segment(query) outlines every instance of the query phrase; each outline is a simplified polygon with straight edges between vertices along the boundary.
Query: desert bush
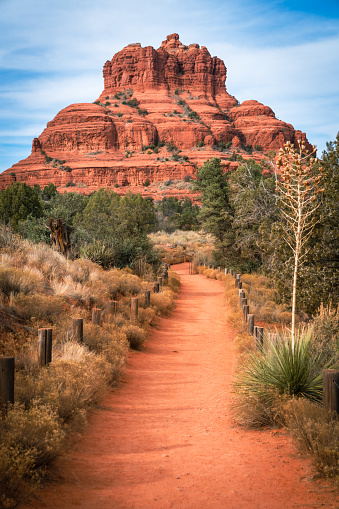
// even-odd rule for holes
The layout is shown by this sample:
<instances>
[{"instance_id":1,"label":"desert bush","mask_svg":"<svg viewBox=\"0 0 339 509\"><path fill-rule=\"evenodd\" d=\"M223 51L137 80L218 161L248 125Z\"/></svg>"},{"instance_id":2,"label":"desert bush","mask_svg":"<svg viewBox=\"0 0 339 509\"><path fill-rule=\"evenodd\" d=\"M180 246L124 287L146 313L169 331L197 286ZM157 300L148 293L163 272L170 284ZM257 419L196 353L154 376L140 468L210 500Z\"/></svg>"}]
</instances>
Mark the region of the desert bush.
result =
<instances>
[{"instance_id":1,"label":"desert bush","mask_svg":"<svg viewBox=\"0 0 339 509\"><path fill-rule=\"evenodd\" d=\"M74 420L78 419L84 409L98 402L108 386L111 376L110 364L102 356L89 352L87 347L71 341L62 345L54 357L54 361L45 369L35 372L19 371L16 376L16 389L15 400L24 404L28 410L31 406L33 401L40 405L48 405L59 417L64 423L69 424Z\"/></svg>"},{"instance_id":2,"label":"desert bush","mask_svg":"<svg viewBox=\"0 0 339 509\"><path fill-rule=\"evenodd\" d=\"M168 272L168 287L172 292L176 293L180 290L181 284L179 276L174 271L170 270Z\"/></svg>"},{"instance_id":3,"label":"desert bush","mask_svg":"<svg viewBox=\"0 0 339 509\"><path fill-rule=\"evenodd\" d=\"M321 476L339 479L339 448L338 444L339 428L339 421L338 417L326 414L321 406L305 399L294 399L285 404L284 409L284 416L288 427L294 437L297 441L300 448L303 452L310 453L314 464Z\"/></svg>"},{"instance_id":4,"label":"desert bush","mask_svg":"<svg viewBox=\"0 0 339 509\"><path fill-rule=\"evenodd\" d=\"M312 337L312 351L316 351L321 352L321 354L327 361L332 363L334 367L339 368L339 308L332 308L331 305L325 307L321 304L318 314L313 318L311 331Z\"/></svg>"},{"instance_id":5,"label":"desert bush","mask_svg":"<svg viewBox=\"0 0 339 509\"><path fill-rule=\"evenodd\" d=\"M27 321L39 319L40 320L46 320L48 323L52 324L63 311L64 307L64 303L62 299L53 295L40 294L26 295L20 293L11 298L11 306L16 312L20 316Z\"/></svg>"},{"instance_id":6,"label":"desert bush","mask_svg":"<svg viewBox=\"0 0 339 509\"><path fill-rule=\"evenodd\" d=\"M137 350L139 350L145 341L147 337L147 335L146 331L142 328L138 326L131 323L126 323L126 324L122 326L121 330L126 336L131 348Z\"/></svg>"},{"instance_id":7,"label":"desert bush","mask_svg":"<svg viewBox=\"0 0 339 509\"><path fill-rule=\"evenodd\" d=\"M154 321L154 319L156 315L155 310L152 308L145 308L139 307L138 320L138 322L142 327L147 329Z\"/></svg>"},{"instance_id":8,"label":"desert bush","mask_svg":"<svg viewBox=\"0 0 339 509\"><path fill-rule=\"evenodd\" d=\"M263 349L248 353L240 364L236 376L234 386L241 400L240 405L248 405L248 421L251 421L251 408L253 404L253 415L257 415L257 407L263 408L263 413L274 420L277 413L276 408L277 397L303 397L318 402L322 400L322 370L325 366L320 354L311 355L311 335L310 330L301 330L296 337L293 348L287 332L285 337L280 337L277 343L265 336Z\"/></svg>"},{"instance_id":9,"label":"desert bush","mask_svg":"<svg viewBox=\"0 0 339 509\"><path fill-rule=\"evenodd\" d=\"M166 289L160 293L151 293L151 306L156 309L156 315L167 316L172 310L174 306L174 293L170 289Z\"/></svg>"},{"instance_id":10,"label":"desert bush","mask_svg":"<svg viewBox=\"0 0 339 509\"><path fill-rule=\"evenodd\" d=\"M39 484L45 473L45 467L49 466L60 454L64 446L65 433L58 417L49 406L40 406L34 401L27 411L23 405L17 404L10 406L7 413L0 421L0 505L4 508L12 508L29 493L33 486Z\"/></svg>"},{"instance_id":11,"label":"desert bush","mask_svg":"<svg viewBox=\"0 0 339 509\"><path fill-rule=\"evenodd\" d=\"M246 355L249 351L253 351L257 348L256 347L255 341L253 336L248 334L246 331L237 334L234 340L235 345L238 353L240 354L245 353Z\"/></svg>"},{"instance_id":12,"label":"desert bush","mask_svg":"<svg viewBox=\"0 0 339 509\"><path fill-rule=\"evenodd\" d=\"M84 342L90 351L103 355L110 364L110 369L111 373L110 378L110 383L116 383L121 375L121 371L125 363L128 347L126 335L122 327L120 329L112 325L106 325L103 327L90 323L86 323L84 329Z\"/></svg>"},{"instance_id":13,"label":"desert bush","mask_svg":"<svg viewBox=\"0 0 339 509\"><path fill-rule=\"evenodd\" d=\"M38 274L33 271L28 270L24 270L12 267L7 267L2 265L0 268L0 291L8 297L12 294L15 294L21 292L27 294L38 290L41 285L42 280L42 276Z\"/></svg>"}]
</instances>

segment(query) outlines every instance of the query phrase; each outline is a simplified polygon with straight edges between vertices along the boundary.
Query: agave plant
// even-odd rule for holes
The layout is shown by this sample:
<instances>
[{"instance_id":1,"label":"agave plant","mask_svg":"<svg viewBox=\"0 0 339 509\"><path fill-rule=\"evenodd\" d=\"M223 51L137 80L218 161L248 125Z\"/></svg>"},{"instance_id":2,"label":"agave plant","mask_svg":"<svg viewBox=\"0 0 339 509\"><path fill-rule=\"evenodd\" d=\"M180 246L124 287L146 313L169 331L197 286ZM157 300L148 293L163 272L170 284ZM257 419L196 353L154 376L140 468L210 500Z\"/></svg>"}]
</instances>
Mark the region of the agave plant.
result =
<instances>
[{"instance_id":1,"label":"agave plant","mask_svg":"<svg viewBox=\"0 0 339 509\"><path fill-rule=\"evenodd\" d=\"M242 364L235 382L236 391L241 394L256 397L270 405L277 394L287 396L304 397L314 401L320 402L322 398L322 369L328 367L320 355L311 350L311 331L303 329L295 334L294 346L289 335L280 336L277 342L265 337L262 350L249 352Z\"/></svg>"}]
</instances>

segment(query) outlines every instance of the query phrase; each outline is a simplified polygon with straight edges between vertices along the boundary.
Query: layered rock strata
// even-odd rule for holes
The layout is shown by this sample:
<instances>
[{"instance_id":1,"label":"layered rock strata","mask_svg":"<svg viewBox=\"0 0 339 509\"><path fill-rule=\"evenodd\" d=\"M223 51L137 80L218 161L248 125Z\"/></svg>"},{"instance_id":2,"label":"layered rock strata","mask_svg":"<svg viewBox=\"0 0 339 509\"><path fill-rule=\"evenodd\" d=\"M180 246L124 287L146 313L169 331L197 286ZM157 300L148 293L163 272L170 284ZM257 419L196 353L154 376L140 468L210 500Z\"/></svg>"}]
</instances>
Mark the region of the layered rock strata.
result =
<instances>
[{"instance_id":1,"label":"layered rock strata","mask_svg":"<svg viewBox=\"0 0 339 509\"><path fill-rule=\"evenodd\" d=\"M122 194L130 190L149 194L151 187L145 184L167 181L180 181L189 175L193 177L197 169L207 158L220 157L227 168L231 169L237 166L230 158L235 149L248 158L248 151L253 150L254 157L259 160L270 150L277 150L287 141L297 144L300 138L311 149L305 134L295 130L292 125L278 120L270 108L254 100L246 101L241 104L227 92L225 84L227 71L223 61L210 55L207 49L196 44L182 45L177 34L171 34L156 51L153 47L142 48L140 44L131 44L116 54L103 68L104 90L94 103L73 104L60 111L39 136L33 140L31 155L0 175L0 189L6 188L13 181L25 182L30 185L38 184L42 187L52 182L61 190L89 192L100 187L111 187Z\"/></svg>"}]
</instances>

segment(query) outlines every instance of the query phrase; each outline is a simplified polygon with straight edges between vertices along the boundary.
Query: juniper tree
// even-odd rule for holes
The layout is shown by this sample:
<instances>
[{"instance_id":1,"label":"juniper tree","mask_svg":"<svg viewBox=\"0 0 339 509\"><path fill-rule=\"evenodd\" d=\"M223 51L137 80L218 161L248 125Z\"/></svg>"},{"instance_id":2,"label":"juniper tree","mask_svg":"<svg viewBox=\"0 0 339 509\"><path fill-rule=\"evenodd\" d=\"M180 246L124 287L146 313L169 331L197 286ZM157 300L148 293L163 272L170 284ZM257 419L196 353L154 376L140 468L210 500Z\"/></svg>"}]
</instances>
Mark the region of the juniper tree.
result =
<instances>
[{"instance_id":1,"label":"juniper tree","mask_svg":"<svg viewBox=\"0 0 339 509\"><path fill-rule=\"evenodd\" d=\"M294 345L295 327L296 296L298 271L307 253L306 245L318 220L314 215L320 204L319 195L323 192L322 181L323 168L318 166L318 162L314 155L316 151L315 145L311 153L305 149L304 144L299 141L299 149L288 141L283 148L279 150L277 161L277 167L281 174L276 181L276 189L278 196L278 204L283 217L282 227L283 231L283 238L292 251L294 260L292 292L292 322L291 326L292 348Z\"/></svg>"}]
</instances>

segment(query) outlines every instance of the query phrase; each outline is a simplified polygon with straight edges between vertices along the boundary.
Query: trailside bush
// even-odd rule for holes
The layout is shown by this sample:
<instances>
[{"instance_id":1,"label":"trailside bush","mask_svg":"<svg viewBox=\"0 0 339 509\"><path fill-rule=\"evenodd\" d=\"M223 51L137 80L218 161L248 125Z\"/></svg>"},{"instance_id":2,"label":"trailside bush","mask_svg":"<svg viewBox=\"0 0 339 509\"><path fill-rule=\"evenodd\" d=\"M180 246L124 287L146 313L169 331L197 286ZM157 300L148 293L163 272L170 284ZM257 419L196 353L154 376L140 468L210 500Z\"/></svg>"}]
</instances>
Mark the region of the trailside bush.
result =
<instances>
[{"instance_id":1,"label":"trailside bush","mask_svg":"<svg viewBox=\"0 0 339 509\"><path fill-rule=\"evenodd\" d=\"M60 420L52 409L47 405L40 406L34 400L28 410L22 404L16 404L8 408L7 415L0 420L0 506L6 509L14 507L18 501L22 500L31 489L29 485L37 486L45 475L45 467L50 466L64 448L65 432L62 428Z\"/></svg>"},{"instance_id":2,"label":"trailside bush","mask_svg":"<svg viewBox=\"0 0 339 509\"><path fill-rule=\"evenodd\" d=\"M284 406L284 416L289 429L298 443L301 450L312 455L312 461L321 476L339 479L339 449L338 445L339 427L339 421L338 417L326 414L321 406L304 399L293 399Z\"/></svg>"},{"instance_id":3,"label":"trailside bush","mask_svg":"<svg viewBox=\"0 0 339 509\"><path fill-rule=\"evenodd\" d=\"M262 349L257 349L249 353L242 360L239 365L234 384L235 389L239 396L238 403L239 415L244 415L243 408L246 407L248 425L255 426L258 420L258 412L256 407L260 407L265 421L274 422L281 411L277 411L277 398L303 397L318 402L322 401L322 371L326 366L326 359L322 358L321 353L315 353L311 355L311 330L300 330L296 336L294 347L287 333L278 339L277 343L268 337L264 337L264 344Z\"/></svg>"}]
</instances>

